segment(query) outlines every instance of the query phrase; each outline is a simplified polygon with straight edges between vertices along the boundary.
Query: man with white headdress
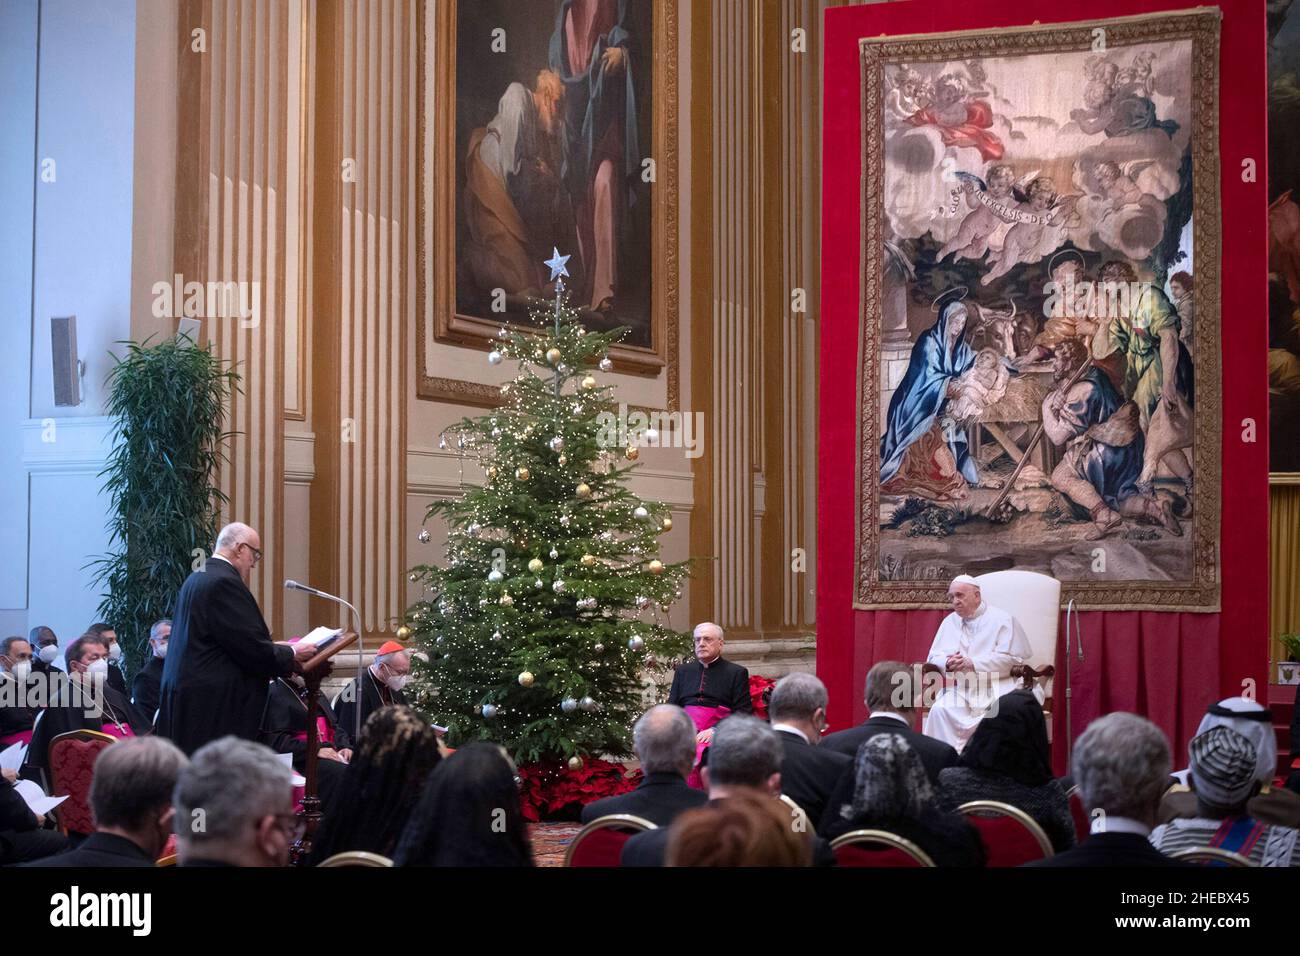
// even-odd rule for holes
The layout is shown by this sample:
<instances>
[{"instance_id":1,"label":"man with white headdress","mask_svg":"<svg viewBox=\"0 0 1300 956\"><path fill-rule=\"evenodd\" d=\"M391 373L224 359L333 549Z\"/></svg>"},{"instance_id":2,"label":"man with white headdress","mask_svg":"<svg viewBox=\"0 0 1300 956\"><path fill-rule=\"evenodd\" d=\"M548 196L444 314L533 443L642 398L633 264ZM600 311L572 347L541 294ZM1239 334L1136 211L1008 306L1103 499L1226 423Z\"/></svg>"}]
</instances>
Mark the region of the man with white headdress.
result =
<instances>
[{"instance_id":1,"label":"man with white headdress","mask_svg":"<svg viewBox=\"0 0 1300 956\"><path fill-rule=\"evenodd\" d=\"M943 618L926 661L945 673L945 688L934 701L924 724L924 733L949 744L960 752L989 707L1002 695L1015 689L1016 683L1011 676L1012 668L1025 663L1032 654L1030 644L1020 625L1008 612L984 603L979 586L973 577L962 573L952 580L947 594L954 612Z\"/></svg>"}]
</instances>

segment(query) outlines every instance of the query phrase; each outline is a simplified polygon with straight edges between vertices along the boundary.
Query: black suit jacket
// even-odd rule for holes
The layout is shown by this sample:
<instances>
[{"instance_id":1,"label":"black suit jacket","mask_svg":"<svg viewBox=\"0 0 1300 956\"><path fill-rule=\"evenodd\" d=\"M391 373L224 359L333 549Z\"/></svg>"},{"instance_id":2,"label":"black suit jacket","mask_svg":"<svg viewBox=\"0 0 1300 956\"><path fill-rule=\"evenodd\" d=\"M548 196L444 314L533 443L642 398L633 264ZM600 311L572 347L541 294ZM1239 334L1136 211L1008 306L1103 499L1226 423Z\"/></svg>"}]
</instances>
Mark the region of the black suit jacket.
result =
<instances>
[{"instance_id":1,"label":"black suit jacket","mask_svg":"<svg viewBox=\"0 0 1300 956\"><path fill-rule=\"evenodd\" d=\"M830 797L843 776L852 775L853 759L839 752L826 750L820 745L812 745L796 734L783 730L777 730L784 751L780 769L782 794L795 801L807 814L810 825L819 829Z\"/></svg>"},{"instance_id":2,"label":"black suit jacket","mask_svg":"<svg viewBox=\"0 0 1300 956\"><path fill-rule=\"evenodd\" d=\"M959 756L953 747L944 742L917 732L907 725L888 716L872 716L861 725L824 736L820 746L829 750L845 754L854 759L862 744L879 733L895 733L901 735L918 754L932 783L937 784L940 770L958 765Z\"/></svg>"},{"instance_id":3,"label":"black suit jacket","mask_svg":"<svg viewBox=\"0 0 1300 956\"><path fill-rule=\"evenodd\" d=\"M177 598L174 620L162 677L158 733L172 739L187 755L220 736L231 735L256 741L270 679L292 673L294 661L293 648L274 644L256 602L231 563L213 556L200 571L193 572L183 584Z\"/></svg>"},{"instance_id":4,"label":"black suit jacket","mask_svg":"<svg viewBox=\"0 0 1300 956\"><path fill-rule=\"evenodd\" d=\"M1161 854L1145 836L1133 833L1097 833L1089 836L1078 846L1049 858L1034 861L1024 865L1032 867L1153 867L1190 865Z\"/></svg>"},{"instance_id":5,"label":"black suit jacket","mask_svg":"<svg viewBox=\"0 0 1300 956\"><path fill-rule=\"evenodd\" d=\"M132 688L133 703L142 714L152 721L159 707L164 660L152 655L149 660L133 679Z\"/></svg>"},{"instance_id":6,"label":"black suit jacket","mask_svg":"<svg viewBox=\"0 0 1300 956\"><path fill-rule=\"evenodd\" d=\"M671 827L661 826L656 829L642 832L634 835L625 843L620 856L620 867L664 867ZM813 848L813 865L820 867L836 865L834 855L828 842L815 834L812 834Z\"/></svg>"},{"instance_id":7,"label":"black suit jacket","mask_svg":"<svg viewBox=\"0 0 1300 956\"><path fill-rule=\"evenodd\" d=\"M74 849L22 865L28 867L53 868L154 867L155 861L144 850L132 841L116 835L96 832L88 837Z\"/></svg>"},{"instance_id":8,"label":"black suit jacket","mask_svg":"<svg viewBox=\"0 0 1300 956\"><path fill-rule=\"evenodd\" d=\"M628 793L600 799L584 806L581 813L581 821L584 825L599 817L614 814L631 814L648 820L660 827L666 827L683 811L704 805L708 799L704 791L689 787L680 775L670 772L648 774L634 790Z\"/></svg>"},{"instance_id":9,"label":"black suit jacket","mask_svg":"<svg viewBox=\"0 0 1300 956\"><path fill-rule=\"evenodd\" d=\"M667 702L679 706L697 705L702 706L726 706L734 713L753 714L753 709L749 691L749 676L748 669L719 657L707 668L697 660L686 661L676 669ZM705 688L700 691L702 680Z\"/></svg>"},{"instance_id":10,"label":"black suit jacket","mask_svg":"<svg viewBox=\"0 0 1300 956\"><path fill-rule=\"evenodd\" d=\"M39 678L34 674L28 677L25 688L18 687L16 679L9 675L0 677L0 683L5 697L11 697L14 701L14 706L0 706L0 738L31 730L39 708L17 705L20 693L28 700L45 700L44 696L39 698L35 696Z\"/></svg>"},{"instance_id":11,"label":"black suit jacket","mask_svg":"<svg viewBox=\"0 0 1300 956\"><path fill-rule=\"evenodd\" d=\"M356 703L358 694L357 685L359 679L361 687L361 726L363 727L372 712L389 704L401 706L408 703L407 699L401 691L394 691L386 686L382 687L368 667L360 677L352 680L338 697L334 709L338 722L352 736L356 737ZM388 701L383 700L386 693Z\"/></svg>"},{"instance_id":12,"label":"black suit jacket","mask_svg":"<svg viewBox=\"0 0 1300 956\"><path fill-rule=\"evenodd\" d=\"M130 694L126 685L124 673L118 664L110 662L106 680L107 685L115 690L124 697L130 698ZM152 717L152 713L148 716Z\"/></svg>"}]
</instances>

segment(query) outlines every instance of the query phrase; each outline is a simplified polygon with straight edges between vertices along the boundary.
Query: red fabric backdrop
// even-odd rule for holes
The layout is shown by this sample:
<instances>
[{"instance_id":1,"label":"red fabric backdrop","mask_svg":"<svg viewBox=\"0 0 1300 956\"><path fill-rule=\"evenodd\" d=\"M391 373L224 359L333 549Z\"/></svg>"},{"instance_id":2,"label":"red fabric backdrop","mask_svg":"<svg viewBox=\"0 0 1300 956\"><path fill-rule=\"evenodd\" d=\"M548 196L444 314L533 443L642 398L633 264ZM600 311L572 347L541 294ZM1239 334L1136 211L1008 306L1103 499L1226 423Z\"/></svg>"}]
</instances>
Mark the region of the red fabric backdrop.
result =
<instances>
[{"instance_id":1,"label":"red fabric backdrop","mask_svg":"<svg viewBox=\"0 0 1300 956\"><path fill-rule=\"evenodd\" d=\"M1210 701L1241 692L1248 679L1264 693L1268 643L1268 532L1266 222L1266 46L1263 3L1258 0L1223 0L1219 94L1222 227L1222 315L1223 447L1221 557L1222 613L1091 612L1080 615L1084 660L1073 665L1072 729L1066 727L1063 677L1057 680L1054 749L1058 772L1065 771L1065 735L1077 736L1092 718L1117 709L1145 714L1163 728L1175 746L1174 765L1185 766L1185 745ZM856 391L858 349L861 108L858 38L1094 19L1189 8L1192 4L1153 0L982 0L914 0L831 9L826 14L823 167L822 301L819 454L818 672L831 691L831 726L839 728L864 719L863 682L871 663L881 659L922 660L927 651L943 611L855 611L852 607L855 503ZM1243 420L1250 418L1257 424L1255 443L1243 442ZM1257 162L1256 182L1242 182L1243 161ZM1064 655L1058 644L1058 671L1063 674Z\"/></svg>"}]
</instances>

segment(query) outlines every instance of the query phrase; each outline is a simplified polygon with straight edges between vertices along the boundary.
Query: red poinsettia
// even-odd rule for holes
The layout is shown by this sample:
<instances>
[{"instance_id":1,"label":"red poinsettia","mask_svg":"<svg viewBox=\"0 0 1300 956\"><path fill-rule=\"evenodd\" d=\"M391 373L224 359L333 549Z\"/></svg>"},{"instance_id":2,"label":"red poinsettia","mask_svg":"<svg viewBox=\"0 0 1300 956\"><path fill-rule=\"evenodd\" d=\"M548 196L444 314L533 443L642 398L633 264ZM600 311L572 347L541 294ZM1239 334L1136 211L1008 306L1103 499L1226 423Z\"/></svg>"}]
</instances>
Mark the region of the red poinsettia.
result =
<instances>
[{"instance_id":1,"label":"red poinsettia","mask_svg":"<svg viewBox=\"0 0 1300 956\"><path fill-rule=\"evenodd\" d=\"M560 819L576 819L582 806L596 800L634 790L643 776L639 769L628 775L625 765L598 759L586 759L579 770L571 770L564 764L553 762L529 764L519 767L521 811L525 819L531 822Z\"/></svg>"},{"instance_id":2,"label":"red poinsettia","mask_svg":"<svg viewBox=\"0 0 1300 956\"><path fill-rule=\"evenodd\" d=\"M751 675L749 679L749 691L755 716L764 720L768 720L768 699L770 695L770 691L776 684L775 680L758 675Z\"/></svg>"}]
</instances>

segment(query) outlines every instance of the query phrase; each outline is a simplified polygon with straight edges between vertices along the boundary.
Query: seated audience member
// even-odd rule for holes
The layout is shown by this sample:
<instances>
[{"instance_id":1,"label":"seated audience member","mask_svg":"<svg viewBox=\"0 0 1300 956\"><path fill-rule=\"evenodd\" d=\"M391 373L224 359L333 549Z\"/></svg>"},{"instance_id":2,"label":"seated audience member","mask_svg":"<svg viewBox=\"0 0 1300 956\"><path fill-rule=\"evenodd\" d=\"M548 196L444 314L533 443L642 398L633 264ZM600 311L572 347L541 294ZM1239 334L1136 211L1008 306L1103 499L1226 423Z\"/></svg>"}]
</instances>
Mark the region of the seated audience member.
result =
<instances>
[{"instance_id":1,"label":"seated audience member","mask_svg":"<svg viewBox=\"0 0 1300 956\"><path fill-rule=\"evenodd\" d=\"M87 629L86 635L98 638L105 643L108 648L108 657L109 665L106 677L107 685L125 697L129 697L124 674L121 668L122 648L113 627L105 623L94 623ZM150 713L147 717L152 718Z\"/></svg>"},{"instance_id":2,"label":"seated audience member","mask_svg":"<svg viewBox=\"0 0 1300 956\"><path fill-rule=\"evenodd\" d=\"M1291 867L1300 865L1296 829L1263 823L1248 815L1248 801L1258 790L1256 749L1249 739L1229 727L1217 726L1194 738L1189 745L1191 786L1197 797L1198 815L1192 819L1179 818L1159 826L1151 834L1151 842L1161 852L1171 855L1189 848L1211 846L1237 853L1264 867Z\"/></svg>"},{"instance_id":3,"label":"seated audience member","mask_svg":"<svg viewBox=\"0 0 1300 956\"><path fill-rule=\"evenodd\" d=\"M351 734L355 732L357 717L357 702L359 698L361 709L360 719L363 726L371 714L383 706L406 705L408 701L402 691L408 682L411 668L410 653L394 640L382 644L373 662L361 675L348 683L335 701L335 710L339 723Z\"/></svg>"},{"instance_id":4,"label":"seated audience member","mask_svg":"<svg viewBox=\"0 0 1300 956\"><path fill-rule=\"evenodd\" d=\"M180 773L173 797L179 864L184 867L282 867L288 864L291 845L302 835L306 820L292 811L292 772L269 747L228 735L200 747Z\"/></svg>"},{"instance_id":5,"label":"seated audience member","mask_svg":"<svg viewBox=\"0 0 1300 956\"><path fill-rule=\"evenodd\" d=\"M120 738L139 736L149 732L151 725L121 693L106 685L108 662L108 647L100 637L82 636L68 646L66 657L68 672L66 680L59 679L57 684L52 683L48 705L37 722L26 758L25 769L49 775L48 754L50 742L58 735L77 730L95 730Z\"/></svg>"},{"instance_id":6,"label":"seated audience member","mask_svg":"<svg viewBox=\"0 0 1300 956\"><path fill-rule=\"evenodd\" d=\"M932 782L937 784L939 771L958 764L957 751L948 744L913 730L912 723L918 688L914 688L912 670L899 661L881 661L874 665L867 674L865 689L865 703L870 716L862 725L824 736L821 747L854 758L862 743L879 733L890 732L900 734L919 755Z\"/></svg>"},{"instance_id":7,"label":"seated audience member","mask_svg":"<svg viewBox=\"0 0 1300 956\"><path fill-rule=\"evenodd\" d=\"M62 834L43 828L46 822L45 816L33 812L15 788L18 775L11 770L0 771L0 867L41 859L62 852L68 845L68 838Z\"/></svg>"},{"instance_id":8,"label":"seated audience member","mask_svg":"<svg viewBox=\"0 0 1300 956\"><path fill-rule=\"evenodd\" d=\"M840 806L837 818L829 818L822 832L829 840L855 830L869 829L884 830L912 841L939 866L976 867L985 865L985 852L978 832L962 815L945 811L938 800L919 756L900 734L876 734L860 747L854 766L854 789L851 803Z\"/></svg>"},{"instance_id":9,"label":"seated audience member","mask_svg":"<svg viewBox=\"0 0 1300 956\"><path fill-rule=\"evenodd\" d=\"M826 726L827 691L823 683L815 676L805 673L791 673L778 681L773 690L769 704L769 719L781 742L783 750L781 765L781 792L796 803L808 816L809 826L817 827L824 816L828 798L842 777L851 773L852 758L839 752L826 750L820 746L821 732Z\"/></svg>"},{"instance_id":10,"label":"seated audience member","mask_svg":"<svg viewBox=\"0 0 1300 956\"><path fill-rule=\"evenodd\" d=\"M697 748L696 767L688 778L688 784L699 789L703 786L698 768L705 749L709 745L715 726L732 713L752 714L753 708L749 690L749 675L747 669L723 658L725 638L722 628L706 621L696 626L693 632L695 660L687 661L676 668L667 703L682 707L697 727Z\"/></svg>"},{"instance_id":11,"label":"seated audience member","mask_svg":"<svg viewBox=\"0 0 1300 956\"><path fill-rule=\"evenodd\" d=\"M161 681L172 623L169 619L161 619L151 626L149 642L151 655L146 663L136 674L132 683L132 702L140 712L152 722L159 708Z\"/></svg>"},{"instance_id":12,"label":"seated audience member","mask_svg":"<svg viewBox=\"0 0 1300 956\"><path fill-rule=\"evenodd\" d=\"M1272 788L1277 771L1277 743L1270 710L1256 701L1234 696L1210 705L1196 732L1196 737L1217 726L1229 727L1248 739L1255 748L1257 756L1255 779L1260 786L1259 792L1251 798L1248 809L1249 816L1262 822L1291 827L1300 826L1300 796L1284 788ZM1161 822L1197 816L1196 795L1188 784L1186 770L1173 774L1185 786L1176 786L1167 791L1161 805Z\"/></svg>"},{"instance_id":13,"label":"seated audience member","mask_svg":"<svg viewBox=\"0 0 1300 956\"><path fill-rule=\"evenodd\" d=\"M277 678L271 681L261 723L261 741L278 753L292 755L294 769L300 774L305 773L308 748L308 709L304 699L308 693L302 675L294 674L287 678ZM323 812L328 814L334 808L338 788L352 754L350 729L341 725L324 694L318 693L317 733L318 737L317 786Z\"/></svg>"},{"instance_id":14,"label":"seated audience member","mask_svg":"<svg viewBox=\"0 0 1300 956\"><path fill-rule=\"evenodd\" d=\"M939 776L941 797L948 808L954 810L964 803L976 800L995 800L1015 806L1030 815L1046 832L1055 852L1062 852L1075 844L1075 830L1065 790L1053 776L1046 724L1041 706L1029 690L1017 690L1001 696L996 703L996 710L982 719L961 754L959 766L943 770Z\"/></svg>"},{"instance_id":15,"label":"seated audience member","mask_svg":"<svg viewBox=\"0 0 1300 956\"><path fill-rule=\"evenodd\" d=\"M32 676L32 648L28 640L15 636L0 641L0 750L17 743L27 743L31 740L34 721L39 709L31 703L44 700L44 696L34 692L36 683Z\"/></svg>"},{"instance_id":16,"label":"seated audience member","mask_svg":"<svg viewBox=\"0 0 1300 956\"><path fill-rule=\"evenodd\" d=\"M436 731L411 708L403 706L388 706L374 711L364 726L359 743L343 775L334 808L325 817L313 840L311 861L312 866L342 851L366 851L392 858L402 832L416 806L429 776L441 758Z\"/></svg>"},{"instance_id":17,"label":"seated audience member","mask_svg":"<svg viewBox=\"0 0 1300 956\"><path fill-rule=\"evenodd\" d=\"M1147 719L1130 713L1116 712L1093 721L1075 743L1071 760L1071 774L1091 821L1091 833L1080 845L1047 859L1025 864L1034 867L1148 867L1181 865L1153 848L1148 838L1156 821L1160 799L1169 782L1170 751L1163 733Z\"/></svg>"},{"instance_id":18,"label":"seated audience member","mask_svg":"<svg viewBox=\"0 0 1300 956\"><path fill-rule=\"evenodd\" d=\"M1300 795L1300 684L1298 684L1295 700L1293 702L1293 711L1290 732L1291 749L1290 755L1292 769L1286 781L1286 789Z\"/></svg>"},{"instance_id":19,"label":"seated audience member","mask_svg":"<svg viewBox=\"0 0 1300 956\"><path fill-rule=\"evenodd\" d=\"M531 846L520 806L514 768L504 749L494 744L476 741L456 750L434 768L424 788L419 804L399 839L394 859L396 866L445 866L524 867L533 865Z\"/></svg>"},{"instance_id":20,"label":"seated audience member","mask_svg":"<svg viewBox=\"0 0 1300 956\"><path fill-rule=\"evenodd\" d=\"M179 775L188 762L184 754L168 740L155 736L124 741L103 750L95 761L90 800L96 830L74 849L29 865L41 867L152 867L161 855L173 831L174 812L172 797Z\"/></svg>"},{"instance_id":21,"label":"seated audience member","mask_svg":"<svg viewBox=\"0 0 1300 956\"><path fill-rule=\"evenodd\" d=\"M736 793L714 805L687 811L671 827L666 852L666 865L672 867L804 867L812 864L812 846L806 833L791 828L789 815L779 803L764 794Z\"/></svg>"},{"instance_id":22,"label":"seated audience member","mask_svg":"<svg viewBox=\"0 0 1300 956\"><path fill-rule=\"evenodd\" d=\"M33 658L33 671L37 673L47 673L52 670L61 669L60 660L61 656L57 636L53 630L47 626L37 626L30 629L28 642L33 648L35 656Z\"/></svg>"},{"instance_id":23,"label":"seated audience member","mask_svg":"<svg viewBox=\"0 0 1300 956\"><path fill-rule=\"evenodd\" d=\"M696 727L680 707L664 704L652 708L639 718L633 728L633 747L644 775L635 791L594 801L582 808L581 817L583 823L611 814L631 814L666 827L683 811L701 806L708 800L704 792L687 785L686 778L691 772L696 752Z\"/></svg>"}]
</instances>

